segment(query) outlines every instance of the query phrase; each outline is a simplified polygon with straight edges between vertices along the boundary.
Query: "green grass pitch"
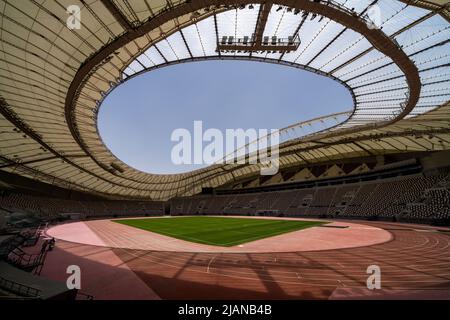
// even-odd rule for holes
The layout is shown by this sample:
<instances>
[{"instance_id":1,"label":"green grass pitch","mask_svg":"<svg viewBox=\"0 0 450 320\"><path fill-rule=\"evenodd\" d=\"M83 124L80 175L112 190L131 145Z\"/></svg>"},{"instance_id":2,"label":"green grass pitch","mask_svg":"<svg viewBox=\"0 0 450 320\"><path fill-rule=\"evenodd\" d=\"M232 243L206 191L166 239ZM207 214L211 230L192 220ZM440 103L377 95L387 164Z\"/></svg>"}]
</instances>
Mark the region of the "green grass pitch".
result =
<instances>
[{"instance_id":1,"label":"green grass pitch","mask_svg":"<svg viewBox=\"0 0 450 320\"><path fill-rule=\"evenodd\" d=\"M229 247L256 240L311 227L322 225L327 222L291 220L260 219L254 218L250 219L242 218L214 217L180 217L160 218L130 219L112 220L115 222L172 237L188 241L204 244L219 246Z\"/></svg>"}]
</instances>

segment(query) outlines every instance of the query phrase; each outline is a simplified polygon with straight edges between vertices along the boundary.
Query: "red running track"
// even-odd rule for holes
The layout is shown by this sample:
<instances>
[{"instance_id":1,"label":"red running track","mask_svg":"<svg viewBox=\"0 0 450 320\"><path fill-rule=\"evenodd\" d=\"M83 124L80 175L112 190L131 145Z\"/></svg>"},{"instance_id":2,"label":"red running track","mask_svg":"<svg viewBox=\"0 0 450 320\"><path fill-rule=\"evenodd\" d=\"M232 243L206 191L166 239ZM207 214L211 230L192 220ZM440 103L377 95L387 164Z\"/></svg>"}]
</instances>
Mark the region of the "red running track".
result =
<instances>
[{"instance_id":1,"label":"red running track","mask_svg":"<svg viewBox=\"0 0 450 320\"><path fill-rule=\"evenodd\" d=\"M95 220L91 221L77 222L60 225L47 230L48 235L55 238L71 242L112 248L133 249L156 251L193 252L212 252L257 253L290 252L327 250L367 246L386 242L392 239L392 234L380 228L348 222L341 222L335 221L327 223L325 226L308 228L262 239L249 242L241 245L229 247L221 247L190 242L117 223L111 220ZM235 216L235 218L250 219L254 218L263 219L275 219L268 217L243 217ZM146 219L170 219L170 217L156 217ZM282 218L286 220L297 220L294 218ZM300 219L305 220L315 221L312 219Z\"/></svg>"},{"instance_id":2,"label":"red running track","mask_svg":"<svg viewBox=\"0 0 450 320\"><path fill-rule=\"evenodd\" d=\"M365 246L337 248L328 250L281 252L183 252L147 250L123 247L97 246L58 240L55 251L49 254L42 275L64 282L68 275L64 272L69 264L80 265L82 272L82 291L94 295L96 299L371 299L450 299L450 229L440 229L424 226L375 222L345 221L338 222L379 229L390 234L390 238L384 242ZM368 290L366 286L367 268L371 265L378 265L381 269L381 290ZM119 241L121 234L107 234L104 229L100 234L103 241Z\"/></svg>"}]
</instances>

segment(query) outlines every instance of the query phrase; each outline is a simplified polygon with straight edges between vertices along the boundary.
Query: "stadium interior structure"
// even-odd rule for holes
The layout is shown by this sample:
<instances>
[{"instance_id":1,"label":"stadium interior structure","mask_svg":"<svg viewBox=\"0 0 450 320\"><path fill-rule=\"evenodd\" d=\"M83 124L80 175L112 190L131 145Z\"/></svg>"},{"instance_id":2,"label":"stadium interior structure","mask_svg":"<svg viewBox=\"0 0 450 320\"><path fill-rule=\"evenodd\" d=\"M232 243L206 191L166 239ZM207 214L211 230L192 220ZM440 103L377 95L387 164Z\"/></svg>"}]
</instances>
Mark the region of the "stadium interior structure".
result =
<instances>
[{"instance_id":1,"label":"stadium interior structure","mask_svg":"<svg viewBox=\"0 0 450 320\"><path fill-rule=\"evenodd\" d=\"M283 0L271 1L215 0L96 0L14 1L0 0L0 293L2 299L176 299L245 298L259 299L450 298L450 85L450 6L446 0ZM117 86L147 71L193 61L235 59L274 63L311 72L334 79L350 91L354 103L352 110L294 124L281 130L280 171L274 176L260 176L261 164L218 164L183 174L161 175L139 172L116 158L103 143L97 129L97 114L104 98ZM256 241L232 251L176 241L169 247L169 239L110 223L110 218L133 217L155 217L171 215L259 216L263 219L314 219L332 222L328 227L316 227ZM383 290L366 289L366 267L378 263L383 272ZM66 287L67 264L78 264L83 272L83 287L79 290ZM67 9L71 4L80 8L79 28L68 28Z\"/></svg>"}]
</instances>

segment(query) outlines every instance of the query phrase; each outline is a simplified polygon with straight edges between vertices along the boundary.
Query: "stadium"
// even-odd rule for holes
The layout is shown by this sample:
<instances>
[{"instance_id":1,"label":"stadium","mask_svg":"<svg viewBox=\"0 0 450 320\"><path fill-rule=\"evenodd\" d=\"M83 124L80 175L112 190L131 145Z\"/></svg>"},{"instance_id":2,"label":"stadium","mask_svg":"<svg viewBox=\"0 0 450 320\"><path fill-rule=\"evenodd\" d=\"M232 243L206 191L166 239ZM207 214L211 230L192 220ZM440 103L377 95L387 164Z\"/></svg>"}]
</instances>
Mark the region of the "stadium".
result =
<instances>
[{"instance_id":1,"label":"stadium","mask_svg":"<svg viewBox=\"0 0 450 320\"><path fill-rule=\"evenodd\" d=\"M450 4L445 0L288 0L266 1L224 0L0 0L0 300L193 300L232 299L271 300L450 299ZM269 155L277 157L277 170L271 175L262 174L268 163L250 161L255 153L251 141L245 144L238 163L216 163L184 172L168 173L144 172L120 158L106 142L99 129L99 118L112 95L143 77L187 65L239 63L261 66L269 64L290 72L320 77L346 90L351 100L351 108L306 119L287 113L290 123L278 128L279 142ZM319 99L331 92L327 87L308 91ZM216 100L227 99L229 92L225 86ZM307 97L299 89L294 105ZM181 88L175 85L166 89L176 95Z\"/></svg>"}]
</instances>

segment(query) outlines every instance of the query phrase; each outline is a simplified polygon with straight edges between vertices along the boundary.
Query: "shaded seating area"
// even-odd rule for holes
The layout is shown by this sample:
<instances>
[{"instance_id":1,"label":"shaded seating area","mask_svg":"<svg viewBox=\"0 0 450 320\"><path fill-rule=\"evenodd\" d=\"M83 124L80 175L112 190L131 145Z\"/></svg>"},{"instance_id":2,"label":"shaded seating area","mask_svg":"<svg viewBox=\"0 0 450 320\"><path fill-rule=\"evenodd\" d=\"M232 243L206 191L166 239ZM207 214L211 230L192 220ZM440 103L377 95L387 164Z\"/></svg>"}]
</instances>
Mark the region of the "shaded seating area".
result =
<instances>
[{"instance_id":1,"label":"shaded seating area","mask_svg":"<svg viewBox=\"0 0 450 320\"><path fill-rule=\"evenodd\" d=\"M350 218L374 220L392 220L405 222L438 223L447 224L450 218L450 173L446 170L440 173L431 175L417 174L352 183L343 183L339 185L310 187L302 189L285 190L264 192L218 194L214 196L202 195L171 200L171 215L209 214L256 215L262 211L290 217Z\"/></svg>"},{"instance_id":2,"label":"shaded seating area","mask_svg":"<svg viewBox=\"0 0 450 320\"><path fill-rule=\"evenodd\" d=\"M67 217L76 215L80 218L119 217L124 216L154 216L163 215L163 202L159 201L144 201L122 200L86 201L73 200L25 194L12 191L5 191L0 196L0 209L5 210L9 216L22 214L23 220L11 222L11 217L7 223L17 225L20 223L31 224L26 219L36 220L37 224L46 221L58 221L67 219Z\"/></svg>"}]
</instances>

